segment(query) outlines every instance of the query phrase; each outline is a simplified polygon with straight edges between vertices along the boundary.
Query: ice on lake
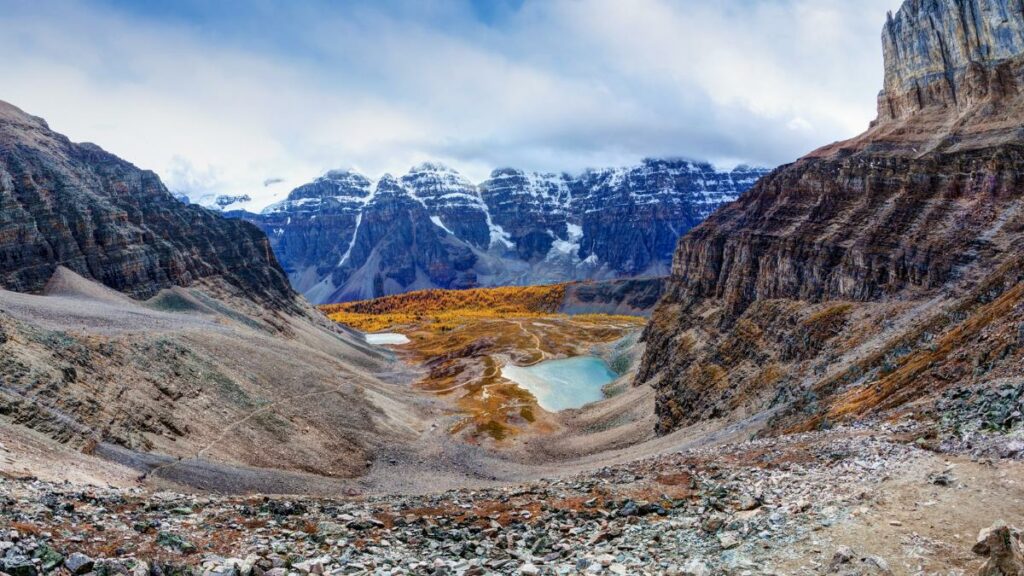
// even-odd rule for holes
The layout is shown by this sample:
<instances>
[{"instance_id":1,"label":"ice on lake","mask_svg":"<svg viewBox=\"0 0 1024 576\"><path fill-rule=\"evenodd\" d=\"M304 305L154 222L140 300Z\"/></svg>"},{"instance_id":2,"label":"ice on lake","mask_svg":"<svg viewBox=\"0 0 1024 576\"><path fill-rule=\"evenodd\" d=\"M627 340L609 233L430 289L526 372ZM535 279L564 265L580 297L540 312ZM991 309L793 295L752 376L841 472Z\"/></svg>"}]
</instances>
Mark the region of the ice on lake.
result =
<instances>
[{"instance_id":1,"label":"ice on lake","mask_svg":"<svg viewBox=\"0 0 1024 576\"><path fill-rule=\"evenodd\" d=\"M595 357L584 356L543 362L527 367L509 365L502 367L502 376L512 381L531 392L537 399L541 407L552 412L573 408L578 408L604 398L602 390L603 386L615 380L619 376L610 369L603 359Z\"/></svg>"},{"instance_id":2,"label":"ice on lake","mask_svg":"<svg viewBox=\"0 0 1024 576\"><path fill-rule=\"evenodd\" d=\"M410 339L404 335L399 333L375 333L371 334L365 334L365 339L369 344L376 345L399 345L409 343Z\"/></svg>"}]
</instances>

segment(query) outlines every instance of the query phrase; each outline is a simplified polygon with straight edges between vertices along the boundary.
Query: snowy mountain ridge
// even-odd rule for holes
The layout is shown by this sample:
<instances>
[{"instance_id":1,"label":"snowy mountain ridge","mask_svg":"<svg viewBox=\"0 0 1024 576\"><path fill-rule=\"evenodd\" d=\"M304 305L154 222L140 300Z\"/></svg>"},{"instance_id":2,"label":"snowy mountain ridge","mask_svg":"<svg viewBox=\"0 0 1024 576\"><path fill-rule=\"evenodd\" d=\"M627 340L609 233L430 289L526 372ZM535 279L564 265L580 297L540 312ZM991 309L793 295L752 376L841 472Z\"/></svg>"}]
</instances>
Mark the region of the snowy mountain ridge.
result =
<instances>
[{"instance_id":1,"label":"snowy mountain ridge","mask_svg":"<svg viewBox=\"0 0 1024 576\"><path fill-rule=\"evenodd\" d=\"M465 287L661 275L667 273L676 239L722 205L734 200L768 170L743 166L721 172L708 163L679 159L649 159L634 167L587 170L578 175L528 172L511 168L496 169L486 181L476 184L452 168L437 162L420 163L398 178L387 173L376 180L351 170L333 170L291 192L287 199L267 207L260 214L230 209L223 210L230 217L244 218L263 228L294 286L314 302L351 300L432 287Z\"/></svg>"}]
</instances>

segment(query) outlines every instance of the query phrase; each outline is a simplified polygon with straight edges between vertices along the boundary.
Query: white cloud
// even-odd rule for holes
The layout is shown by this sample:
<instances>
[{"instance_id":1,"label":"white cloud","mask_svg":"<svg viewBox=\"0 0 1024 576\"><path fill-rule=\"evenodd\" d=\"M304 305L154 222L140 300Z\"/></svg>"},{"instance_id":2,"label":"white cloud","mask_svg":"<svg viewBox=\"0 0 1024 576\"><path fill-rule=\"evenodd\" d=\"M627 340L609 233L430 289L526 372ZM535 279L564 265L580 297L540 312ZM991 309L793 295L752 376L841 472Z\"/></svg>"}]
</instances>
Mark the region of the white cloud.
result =
<instances>
[{"instance_id":1,"label":"white cloud","mask_svg":"<svg viewBox=\"0 0 1024 576\"><path fill-rule=\"evenodd\" d=\"M683 155L723 162L781 163L820 145L858 133L874 115L874 96L881 84L882 68L879 36L886 9L896 9L898 0L724 0L720 2L648 0L529 1L499 22L481 23L460 3L302 4L286 15L265 13L241 3L229 29L212 15L207 21L129 13L98 3L30 4L0 0L0 77L5 78L0 98L42 117L73 139L93 141L138 165L158 171L172 189L251 195L265 203L332 167L355 166L374 176L432 158L449 162L479 181L496 165L575 171L587 166L629 163L644 156ZM264 188L264 181L279 178L283 182Z\"/></svg>"}]
</instances>

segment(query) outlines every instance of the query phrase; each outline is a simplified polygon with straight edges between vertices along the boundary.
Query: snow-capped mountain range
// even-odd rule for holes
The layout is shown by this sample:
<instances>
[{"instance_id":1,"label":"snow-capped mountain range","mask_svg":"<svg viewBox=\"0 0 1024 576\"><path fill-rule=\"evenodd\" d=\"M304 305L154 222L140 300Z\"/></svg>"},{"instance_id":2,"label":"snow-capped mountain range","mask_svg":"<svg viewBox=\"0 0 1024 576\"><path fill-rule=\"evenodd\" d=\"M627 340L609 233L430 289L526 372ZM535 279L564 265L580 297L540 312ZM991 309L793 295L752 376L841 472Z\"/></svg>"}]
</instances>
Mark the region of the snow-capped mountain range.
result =
<instances>
[{"instance_id":1,"label":"snow-capped mountain range","mask_svg":"<svg viewBox=\"0 0 1024 576\"><path fill-rule=\"evenodd\" d=\"M399 178L387 174L375 181L353 171L335 170L292 191L286 200L273 204L258 214L232 209L235 202L215 203L226 216L245 219L263 228L294 287L314 303L337 302L436 287L451 288L667 275L678 237L752 186L768 170L743 166L720 172L706 162L649 159L634 167L584 171L581 175L531 173L509 168L496 170L478 186L451 168L439 163L421 163Z\"/></svg>"}]
</instances>

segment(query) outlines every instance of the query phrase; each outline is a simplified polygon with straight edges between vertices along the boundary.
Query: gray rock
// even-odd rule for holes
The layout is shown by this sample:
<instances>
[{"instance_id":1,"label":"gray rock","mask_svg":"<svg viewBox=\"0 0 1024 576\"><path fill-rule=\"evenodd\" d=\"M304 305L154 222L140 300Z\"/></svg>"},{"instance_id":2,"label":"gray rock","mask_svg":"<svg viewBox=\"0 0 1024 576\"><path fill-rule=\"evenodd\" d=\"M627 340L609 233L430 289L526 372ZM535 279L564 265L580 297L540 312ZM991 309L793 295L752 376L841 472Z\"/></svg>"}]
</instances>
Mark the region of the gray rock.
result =
<instances>
[{"instance_id":1,"label":"gray rock","mask_svg":"<svg viewBox=\"0 0 1024 576\"><path fill-rule=\"evenodd\" d=\"M722 549L727 550L737 547L742 541L741 537L737 532L727 531L728 532L723 532L718 535L718 540Z\"/></svg>"},{"instance_id":2,"label":"gray rock","mask_svg":"<svg viewBox=\"0 0 1024 576\"><path fill-rule=\"evenodd\" d=\"M736 508L741 511L746 511L753 510L759 507L761 505L755 497L744 492L738 499Z\"/></svg>"},{"instance_id":3,"label":"gray rock","mask_svg":"<svg viewBox=\"0 0 1024 576\"><path fill-rule=\"evenodd\" d=\"M519 573L524 575L531 576L535 575L540 574L540 569L535 565L531 563L526 563L519 567Z\"/></svg>"},{"instance_id":4,"label":"gray rock","mask_svg":"<svg viewBox=\"0 0 1024 576\"><path fill-rule=\"evenodd\" d=\"M0 566L2 570L11 576L37 576L38 571L34 564L28 557L19 555L9 556L0 561Z\"/></svg>"},{"instance_id":5,"label":"gray rock","mask_svg":"<svg viewBox=\"0 0 1024 576\"><path fill-rule=\"evenodd\" d=\"M701 525L702 530L712 534L717 532L724 526L725 520L721 516L713 515L706 519Z\"/></svg>"},{"instance_id":6,"label":"gray rock","mask_svg":"<svg viewBox=\"0 0 1024 576\"><path fill-rule=\"evenodd\" d=\"M711 569L706 562L701 559L695 558L691 558L681 569L679 573L682 576L710 576L712 573Z\"/></svg>"},{"instance_id":7,"label":"gray rock","mask_svg":"<svg viewBox=\"0 0 1024 576\"><path fill-rule=\"evenodd\" d=\"M635 516L639 514L639 508L635 501L629 500L617 511L617 514L622 517L628 517Z\"/></svg>"},{"instance_id":8,"label":"gray rock","mask_svg":"<svg viewBox=\"0 0 1024 576\"><path fill-rule=\"evenodd\" d=\"M65 567L70 571L72 575L78 576L90 572L93 568L95 561L91 558L81 553L75 552L70 555L64 562Z\"/></svg>"}]
</instances>

